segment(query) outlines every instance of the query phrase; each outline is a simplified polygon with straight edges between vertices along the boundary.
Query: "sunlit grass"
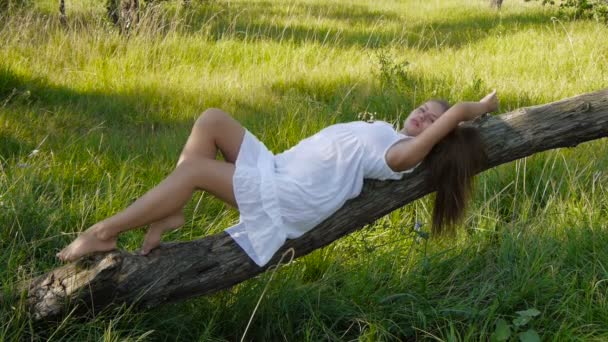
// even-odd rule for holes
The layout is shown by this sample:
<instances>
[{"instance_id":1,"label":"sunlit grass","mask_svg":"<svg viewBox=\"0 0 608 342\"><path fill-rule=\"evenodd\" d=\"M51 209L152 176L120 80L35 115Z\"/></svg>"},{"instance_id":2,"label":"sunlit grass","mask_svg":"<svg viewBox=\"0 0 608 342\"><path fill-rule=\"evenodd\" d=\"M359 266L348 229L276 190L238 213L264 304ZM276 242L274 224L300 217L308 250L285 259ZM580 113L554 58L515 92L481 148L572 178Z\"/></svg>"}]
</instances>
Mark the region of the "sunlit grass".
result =
<instances>
[{"instance_id":1,"label":"sunlit grass","mask_svg":"<svg viewBox=\"0 0 608 342\"><path fill-rule=\"evenodd\" d=\"M500 14L489 9L486 1L205 1L184 10L180 1L161 2L143 9L141 23L127 38L105 20L103 2L67 0L68 28L59 24L56 1L38 1L23 10L0 14L0 258L0 279L4 292L21 280L59 265L53 254L91 224L118 211L160 181L173 167L194 119L207 107L219 107L231 113L276 153L332 123L356 120L361 112L376 113L376 118L400 123L415 104L435 96L451 101L476 100L495 87L501 95L502 111L543 103L606 87L608 46L604 43L608 28L591 21L570 22L557 16L556 10L533 2L507 1ZM532 328L547 340L602 340L608 338L606 219L608 207L605 141L600 140L569 149L546 152L490 170L478 177L476 192L462 230L455 239L420 240L412 229L416 221L428 228L432 203L429 197L407 205L363 229L280 270L270 286L246 337L253 340L405 340L409 339L488 340L501 318L510 323L522 309L537 308L541 313L517 332ZM0 308L0 339L143 340L238 340L270 275L265 274L224 292L144 312L114 307L84 323L71 316L58 325L32 326L20 300ZM207 194L198 194L187 207L185 227L168 235L165 240L191 240L219 231L237 222L238 213ZM143 240L141 230L121 235L120 247L134 251Z\"/></svg>"}]
</instances>

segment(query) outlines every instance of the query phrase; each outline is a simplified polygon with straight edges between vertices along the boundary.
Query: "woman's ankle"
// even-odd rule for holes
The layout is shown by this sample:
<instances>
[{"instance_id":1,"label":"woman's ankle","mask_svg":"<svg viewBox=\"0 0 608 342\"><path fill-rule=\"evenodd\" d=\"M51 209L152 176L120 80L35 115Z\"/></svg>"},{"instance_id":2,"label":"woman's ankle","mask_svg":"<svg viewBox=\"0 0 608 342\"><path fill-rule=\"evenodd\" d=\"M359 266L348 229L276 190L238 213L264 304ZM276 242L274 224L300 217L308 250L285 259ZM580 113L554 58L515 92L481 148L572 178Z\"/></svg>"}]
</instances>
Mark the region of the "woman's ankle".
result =
<instances>
[{"instance_id":1,"label":"woman's ankle","mask_svg":"<svg viewBox=\"0 0 608 342\"><path fill-rule=\"evenodd\" d=\"M106 226L102 223L102 222L94 224L91 228L91 229L93 233L98 239L103 240L108 240L115 239L118 234L114 232L113 232Z\"/></svg>"}]
</instances>

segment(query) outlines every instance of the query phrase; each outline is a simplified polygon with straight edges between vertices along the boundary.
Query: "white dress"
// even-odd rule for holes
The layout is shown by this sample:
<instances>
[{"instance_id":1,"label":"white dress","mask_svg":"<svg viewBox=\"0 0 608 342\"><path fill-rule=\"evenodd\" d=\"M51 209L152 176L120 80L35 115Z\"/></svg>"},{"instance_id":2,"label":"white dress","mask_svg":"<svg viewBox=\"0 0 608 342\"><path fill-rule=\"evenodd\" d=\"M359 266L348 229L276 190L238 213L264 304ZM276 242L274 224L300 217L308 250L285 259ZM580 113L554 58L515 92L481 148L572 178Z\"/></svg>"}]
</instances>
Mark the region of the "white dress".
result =
<instances>
[{"instance_id":1,"label":"white dress","mask_svg":"<svg viewBox=\"0 0 608 342\"><path fill-rule=\"evenodd\" d=\"M382 121L367 122L356 121L332 125L305 139L284 152L274 155L247 129L236 161L233 179L233 188L240 215L239 223L225 230L258 266L264 266L287 239L297 238L313 228L343 206L346 201L359 195L362 189L364 177L382 180L392 179L397 180L415 168L400 172L393 171L386 163L385 155L389 148L400 140L413 138L396 131L392 124Z\"/></svg>"}]
</instances>

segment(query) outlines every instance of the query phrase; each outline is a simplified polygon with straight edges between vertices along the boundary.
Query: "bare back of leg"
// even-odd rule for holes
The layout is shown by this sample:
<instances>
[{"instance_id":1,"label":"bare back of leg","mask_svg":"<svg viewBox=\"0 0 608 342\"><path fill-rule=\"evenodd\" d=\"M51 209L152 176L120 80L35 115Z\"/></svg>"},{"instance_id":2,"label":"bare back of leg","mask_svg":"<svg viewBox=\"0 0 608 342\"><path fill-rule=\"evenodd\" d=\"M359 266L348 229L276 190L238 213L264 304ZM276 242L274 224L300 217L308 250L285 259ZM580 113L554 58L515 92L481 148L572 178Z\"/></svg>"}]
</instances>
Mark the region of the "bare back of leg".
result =
<instances>
[{"instance_id":1,"label":"bare back of leg","mask_svg":"<svg viewBox=\"0 0 608 342\"><path fill-rule=\"evenodd\" d=\"M185 159L193 157L197 158L216 159L217 152L220 151L225 161L234 164L238 156L239 150L245 134L245 128L227 113L219 109L212 108L207 110L200 115L193 126L192 131L183 149L178 161L178 165Z\"/></svg>"},{"instance_id":2,"label":"bare back of leg","mask_svg":"<svg viewBox=\"0 0 608 342\"><path fill-rule=\"evenodd\" d=\"M176 169L156 187L152 189L120 213L95 224L59 253L58 257L63 260L73 260L92 252L109 250L115 248L117 235L123 231L151 223L156 226L153 234L148 236L144 244L144 253L157 246L164 231L175 228L183 223L182 208L190 199L194 190L203 190L211 193L221 200L235 207L237 206L232 187L232 177L235 169L234 165L246 130L236 120L220 110L211 109L204 112L197 120L179 159ZM226 161L214 160L219 148Z\"/></svg>"}]
</instances>

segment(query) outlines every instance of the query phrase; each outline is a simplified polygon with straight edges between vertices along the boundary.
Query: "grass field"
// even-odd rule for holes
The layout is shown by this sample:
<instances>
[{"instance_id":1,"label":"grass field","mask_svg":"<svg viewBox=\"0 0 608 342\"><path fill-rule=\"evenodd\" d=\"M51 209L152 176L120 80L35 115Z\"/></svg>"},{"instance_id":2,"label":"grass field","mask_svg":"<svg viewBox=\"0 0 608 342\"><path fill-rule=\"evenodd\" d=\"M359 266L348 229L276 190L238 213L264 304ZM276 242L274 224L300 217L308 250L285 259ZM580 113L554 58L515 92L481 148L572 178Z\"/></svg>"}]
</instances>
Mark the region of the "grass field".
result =
<instances>
[{"instance_id":1,"label":"grass field","mask_svg":"<svg viewBox=\"0 0 608 342\"><path fill-rule=\"evenodd\" d=\"M486 1L293 0L243 1L210 0L184 8L175 0L144 8L141 24L127 38L103 18L104 5L96 0L66 0L69 27L61 28L56 11L57 1L37 0L26 9L0 13L0 280L4 292L19 281L61 265L53 255L89 225L118 211L170 173L195 118L207 107L219 107L231 113L276 154L331 123L356 120L364 113L373 113L376 118L400 123L415 104L434 96L454 101L477 100L494 87L500 91L502 112L605 88L608 83L608 26L592 21L570 21L536 2L507 1L500 13L490 10ZM364 229L281 268L272 280L245 339L260 341L360 340L365 341L429 340L470 341L497 339L509 328L511 341L539 336L543 340L608 341L608 157L604 139L567 149L546 152L487 171L478 177L476 192L462 229L456 239L415 239L411 232L416 221L427 230L433 201L428 197L405 206ZM29 319L21 301L8 302L0 308L0 340L201 340L239 340L271 274L265 274L219 293L143 312L116 306L85 320L68 316L61 324L37 325ZM187 225L165 236L165 240L192 240L221 230L237 222L239 213L205 193L198 193L186 209ZM142 229L121 235L119 247L135 251L143 241Z\"/></svg>"}]
</instances>

